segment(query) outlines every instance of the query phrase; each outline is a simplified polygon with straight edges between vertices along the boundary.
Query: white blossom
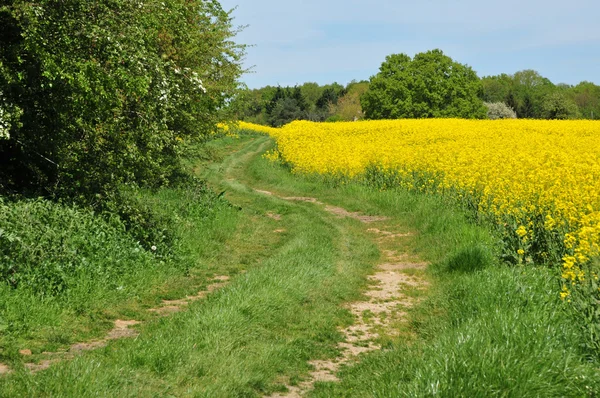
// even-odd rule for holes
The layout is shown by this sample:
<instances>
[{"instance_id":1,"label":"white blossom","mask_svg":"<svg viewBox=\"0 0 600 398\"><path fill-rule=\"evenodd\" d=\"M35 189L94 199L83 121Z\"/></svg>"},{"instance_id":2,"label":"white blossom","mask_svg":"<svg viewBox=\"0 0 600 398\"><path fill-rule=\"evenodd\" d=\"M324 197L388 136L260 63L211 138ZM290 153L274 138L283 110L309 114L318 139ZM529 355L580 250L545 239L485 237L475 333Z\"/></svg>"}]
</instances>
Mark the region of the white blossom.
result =
<instances>
[{"instance_id":1,"label":"white blossom","mask_svg":"<svg viewBox=\"0 0 600 398\"><path fill-rule=\"evenodd\" d=\"M7 106L2 92L0 90L0 140L5 139L10 139L10 130L12 127L12 122L19 116L17 108L17 113L15 116L14 112L11 112L11 107Z\"/></svg>"}]
</instances>

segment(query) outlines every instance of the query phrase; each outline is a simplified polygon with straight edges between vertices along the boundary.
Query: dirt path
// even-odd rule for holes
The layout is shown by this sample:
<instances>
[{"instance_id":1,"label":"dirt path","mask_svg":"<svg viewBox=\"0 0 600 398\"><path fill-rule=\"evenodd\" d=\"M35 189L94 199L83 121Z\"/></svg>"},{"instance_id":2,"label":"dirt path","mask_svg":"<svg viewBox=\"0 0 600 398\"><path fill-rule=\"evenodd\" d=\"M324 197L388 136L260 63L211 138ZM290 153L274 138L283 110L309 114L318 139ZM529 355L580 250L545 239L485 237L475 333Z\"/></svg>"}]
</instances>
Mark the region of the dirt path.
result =
<instances>
[{"instance_id":1,"label":"dirt path","mask_svg":"<svg viewBox=\"0 0 600 398\"><path fill-rule=\"evenodd\" d=\"M25 363L25 368L34 373L47 369L54 364L63 361L73 359L75 356L84 352L106 347L112 341L127 338L132 338L139 335L139 330L130 328L143 323L136 320L124 320L118 319L114 321L114 327L101 339L72 344L68 349L54 352L42 352L40 361ZM216 276L212 281L205 289L200 291L195 295L176 300L163 300L160 306L148 309L149 312L162 316L169 316L184 309L190 303L204 298L209 294L225 286L229 280L229 276ZM10 366L0 363L0 375L12 373ZM24 357L32 356L31 350L27 349L21 349L20 354Z\"/></svg>"},{"instance_id":2,"label":"dirt path","mask_svg":"<svg viewBox=\"0 0 600 398\"><path fill-rule=\"evenodd\" d=\"M369 288L364 294L365 300L348 304L348 309L353 314L355 321L353 325L341 330L345 340L337 345L342 355L334 360L314 360L309 362L314 368L308 379L296 385L287 384L288 393L270 395L270 398L300 398L313 389L316 382L335 382L340 381L336 375L342 366L358 360L360 354L382 349L378 342L382 339L398 337L398 324L406 321L406 310L417 302L414 292L426 289L428 283L417 274L427 267L426 263L411 261L409 256L390 249L398 246L398 240L412 235L408 233L401 233L387 230L386 225L378 228L367 228L364 232L372 235L385 259L377 267L375 273L369 276L370 284ZM299 201L324 206L325 211L341 218L353 218L365 224L383 223L390 218L379 216L365 215L359 212L351 212L339 207L331 206L311 197L283 197L264 190L255 190L256 192L288 201Z\"/></svg>"}]
</instances>

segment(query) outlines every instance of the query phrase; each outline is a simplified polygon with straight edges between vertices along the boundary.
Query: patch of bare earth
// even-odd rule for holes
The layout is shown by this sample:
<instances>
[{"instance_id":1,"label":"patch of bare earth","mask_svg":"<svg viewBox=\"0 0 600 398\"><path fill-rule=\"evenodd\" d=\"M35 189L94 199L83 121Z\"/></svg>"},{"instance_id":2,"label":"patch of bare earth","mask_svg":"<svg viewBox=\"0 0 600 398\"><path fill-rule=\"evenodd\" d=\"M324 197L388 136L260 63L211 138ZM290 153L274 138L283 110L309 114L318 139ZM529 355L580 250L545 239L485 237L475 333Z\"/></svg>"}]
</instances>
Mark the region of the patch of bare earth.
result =
<instances>
[{"instance_id":1,"label":"patch of bare earth","mask_svg":"<svg viewBox=\"0 0 600 398\"><path fill-rule=\"evenodd\" d=\"M260 193L270 196L274 195L273 194L273 193L268 191L255 189L254 191Z\"/></svg>"},{"instance_id":2,"label":"patch of bare earth","mask_svg":"<svg viewBox=\"0 0 600 398\"><path fill-rule=\"evenodd\" d=\"M283 217L279 214L272 212L268 212L266 213L267 217L268 217L277 221L280 221L282 218Z\"/></svg>"},{"instance_id":3,"label":"patch of bare earth","mask_svg":"<svg viewBox=\"0 0 600 398\"><path fill-rule=\"evenodd\" d=\"M388 217L376 216L371 216L365 215L359 212L350 212L344 209L339 207L331 206L327 205L325 210L339 217L346 217L356 219L364 223L372 223L381 221L385 221L389 219Z\"/></svg>"},{"instance_id":4,"label":"patch of bare earth","mask_svg":"<svg viewBox=\"0 0 600 398\"><path fill-rule=\"evenodd\" d=\"M66 360L73 359L76 354L105 347L112 341L127 338L138 337L139 331L131 328L142 323L140 321L132 320L116 320L113 327L104 338L85 342L81 342L73 344L66 350L51 352L42 352L44 358L36 363L26 363L24 366L30 371L35 373L49 368L53 364ZM206 289L199 292L195 295L186 297L178 300L163 300L161 306L147 310L162 316L166 316L180 311L190 303L204 298L209 294L225 286L228 282L230 278L227 276L217 276L213 281ZM0 363L0 375L7 374L12 371L9 367ZM31 350L23 348L20 352L22 356L32 356Z\"/></svg>"},{"instance_id":5,"label":"patch of bare earth","mask_svg":"<svg viewBox=\"0 0 600 398\"><path fill-rule=\"evenodd\" d=\"M7 374L11 372L11 370L7 365L0 363L0 375L2 375Z\"/></svg>"},{"instance_id":6,"label":"patch of bare earth","mask_svg":"<svg viewBox=\"0 0 600 398\"><path fill-rule=\"evenodd\" d=\"M205 298L209 294L225 286L228 282L230 278L227 276L219 276L214 278L212 284L208 285L206 289L199 292L195 295L191 296L186 296L185 298L174 300L163 300L161 306L149 309L148 311L156 313L163 316L167 316L180 311L190 303Z\"/></svg>"},{"instance_id":7,"label":"patch of bare earth","mask_svg":"<svg viewBox=\"0 0 600 398\"><path fill-rule=\"evenodd\" d=\"M334 360L316 360L308 362L314 369L310 374L308 379L296 385L286 385L288 392L281 394L273 394L270 398L295 398L303 396L314 388L315 382L339 382L337 374L341 366L358 360L358 355L382 349L378 342L383 337L399 337L398 323L406 321L406 310L414 305L418 300L411 292L425 289L427 285L426 281L414 275L427 267L426 263L411 261L408 255L388 249L390 245L394 246L394 240L411 236L411 234L392 232L371 227L367 232L378 234L376 240L385 259L377 268L375 273L368 277L371 283L369 290L365 292L365 300L349 304L348 308L354 316L355 323L341 331L345 337L344 342L337 344L342 356ZM385 217L367 216L357 212L350 212L342 208L326 205L325 210L337 216L353 218L365 223L371 223L389 220ZM282 198L288 200L300 200L319 204L323 203L311 198Z\"/></svg>"},{"instance_id":8,"label":"patch of bare earth","mask_svg":"<svg viewBox=\"0 0 600 398\"><path fill-rule=\"evenodd\" d=\"M320 204L322 205L323 203L319 201L315 198L309 197L280 197L281 199L291 201L297 201L311 203Z\"/></svg>"},{"instance_id":9,"label":"patch of bare earth","mask_svg":"<svg viewBox=\"0 0 600 398\"><path fill-rule=\"evenodd\" d=\"M325 210L330 213L342 218L346 217L356 219L365 223L371 223L389 220L389 217L365 215L359 212L351 212L343 208L329 205L326 204L313 197L303 197L297 196L287 197L279 196L269 191L255 189L254 191L258 193L279 198L288 201L293 201L311 203L321 205L325 205ZM267 216L274 218L274 217L267 212Z\"/></svg>"}]
</instances>

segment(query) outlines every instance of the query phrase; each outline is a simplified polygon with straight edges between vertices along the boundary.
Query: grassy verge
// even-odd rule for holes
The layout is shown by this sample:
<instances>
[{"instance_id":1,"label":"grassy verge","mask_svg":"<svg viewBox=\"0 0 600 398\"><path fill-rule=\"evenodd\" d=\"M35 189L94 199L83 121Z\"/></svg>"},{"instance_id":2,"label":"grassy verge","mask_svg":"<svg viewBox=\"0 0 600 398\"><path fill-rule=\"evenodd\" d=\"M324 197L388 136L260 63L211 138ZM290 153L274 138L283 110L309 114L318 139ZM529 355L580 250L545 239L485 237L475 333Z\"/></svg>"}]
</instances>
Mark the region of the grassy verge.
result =
<instances>
[{"instance_id":1,"label":"grassy verge","mask_svg":"<svg viewBox=\"0 0 600 398\"><path fill-rule=\"evenodd\" d=\"M4 281L0 286L0 362L19 368L26 361L34 361L43 357L42 353L63 349L76 342L102 337L113 326L112 321L120 317L148 317L145 309L157 303L167 295L177 295L198 290L212 273L227 273L230 269L211 269L205 265L226 240L232 238L237 222L237 212L210 192L192 192L182 189L164 189L156 193L138 192L139 200L150 203L159 199L165 203L178 202L180 208L170 208L177 245L169 249L171 256L162 255L163 247L146 250L125 231L122 223L117 219L108 220L83 209L72 208L40 199L3 203L0 217L1 243L0 258ZM195 229L193 238L203 249L190 256L189 230L192 223L202 224L203 228ZM30 350L34 356L22 357L19 350ZM166 209L162 204L157 210Z\"/></svg>"}]
</instances>

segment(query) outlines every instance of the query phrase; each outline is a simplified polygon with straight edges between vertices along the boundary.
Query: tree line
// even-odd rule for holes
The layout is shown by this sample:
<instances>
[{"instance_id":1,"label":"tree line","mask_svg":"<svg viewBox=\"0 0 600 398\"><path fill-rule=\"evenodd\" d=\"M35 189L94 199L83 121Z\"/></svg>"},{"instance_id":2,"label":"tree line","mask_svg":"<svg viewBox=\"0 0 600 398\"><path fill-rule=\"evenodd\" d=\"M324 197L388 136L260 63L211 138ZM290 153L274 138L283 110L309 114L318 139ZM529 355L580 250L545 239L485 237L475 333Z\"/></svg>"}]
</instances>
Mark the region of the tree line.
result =
<instances>
[{"instance_id":1,"label":"tree line","mask_svg":"<svg viewBox=\"0 0 600 398\"><path fill-rule=\"evenodd\" d=\"M313 81L292 87L268 86L258 89L248 90L238 98L238 118L245 121L278 127L295 120L309 120L319 122L329 121L362 119L364 117L360 103L360 97L367 90L369 83L365 81L358 82L354 81L345 86L335 83L321 86Z\"/></svg>"},{"instance_id":2,"label":"tree line","mask_svg":"<svg viewBox=\"0 0 600 398\"><path fill-rule=\"evenodd\" d=\"M352 82L345 86L335 83L321 86L313 82L293 87L270 86L246 91L241 97L238 117L243 120L277 127L294 120L331 121L345 120L446 117L473 118L503 118L510 117L544 119L600 119L600 86L590 82L582 82L577 85L555 84L534 70L523 70L510 75L486 76L481 78L468 66L455 61L439 49L417 54L412 58L405 54L391 54L382 64L378 73L368 81Z\"/></svg>"}]
</instances>

